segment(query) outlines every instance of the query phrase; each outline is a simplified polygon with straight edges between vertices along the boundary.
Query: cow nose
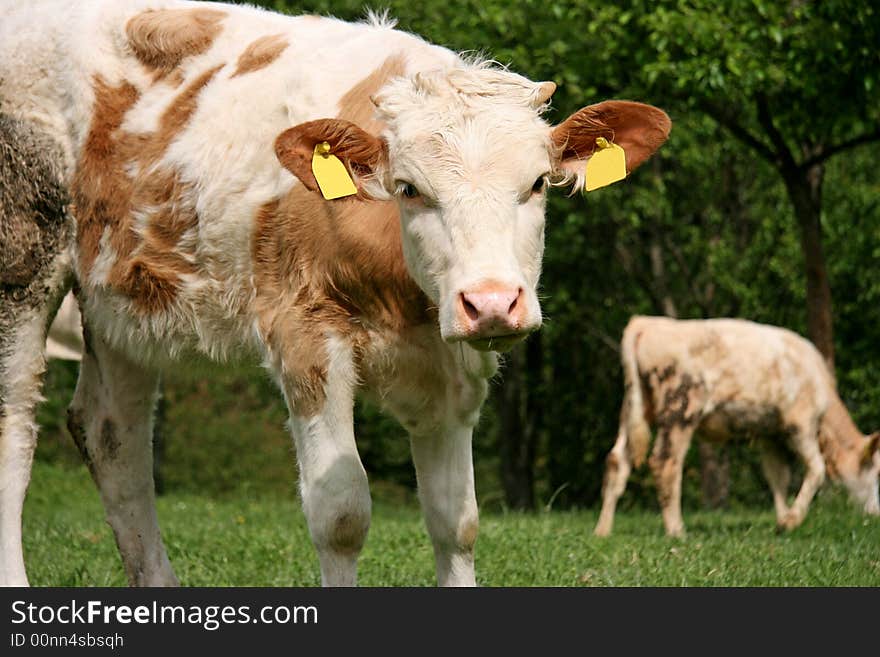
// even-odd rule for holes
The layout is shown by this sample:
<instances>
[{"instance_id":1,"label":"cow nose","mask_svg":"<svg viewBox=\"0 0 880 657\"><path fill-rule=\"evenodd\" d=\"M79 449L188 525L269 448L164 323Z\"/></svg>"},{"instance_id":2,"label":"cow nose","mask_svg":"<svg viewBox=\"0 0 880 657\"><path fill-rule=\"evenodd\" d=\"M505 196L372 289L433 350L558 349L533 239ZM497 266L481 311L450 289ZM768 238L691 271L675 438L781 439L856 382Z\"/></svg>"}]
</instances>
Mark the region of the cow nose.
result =
<instances>
[{"instance_id":1,"label":"cow nose","mask_svg":"<svg viewBox=\"0 0 880 657\"><path fill-rule=\"evenodd\" d=\"M512 287L490 282L459 294L459 320L469 337L480 338L521 332L524 328L526 311L523 287Z\"/></svg>"}]
</instances>

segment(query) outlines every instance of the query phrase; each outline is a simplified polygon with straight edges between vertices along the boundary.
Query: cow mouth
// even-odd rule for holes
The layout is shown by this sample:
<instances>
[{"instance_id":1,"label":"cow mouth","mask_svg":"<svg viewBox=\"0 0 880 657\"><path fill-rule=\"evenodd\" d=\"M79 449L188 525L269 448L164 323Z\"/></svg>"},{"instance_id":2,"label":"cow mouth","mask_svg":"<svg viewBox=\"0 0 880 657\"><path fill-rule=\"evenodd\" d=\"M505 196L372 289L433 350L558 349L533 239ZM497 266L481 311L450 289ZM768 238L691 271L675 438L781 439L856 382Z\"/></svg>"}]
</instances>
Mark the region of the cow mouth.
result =
<instances>
[{"instance_id":1,"label":"cow mouth","mask_svg":"<svg viewBox=\"0 0 880 657\"><path fill-rule=\"evenodd\" d=\"M465 340L468 345L477 350L483 352L495 351L498 352L504 352L509 350L518 343L525 339L529 332L521 332L487 337L473 338Z\"/></svg>"}]
</instances>

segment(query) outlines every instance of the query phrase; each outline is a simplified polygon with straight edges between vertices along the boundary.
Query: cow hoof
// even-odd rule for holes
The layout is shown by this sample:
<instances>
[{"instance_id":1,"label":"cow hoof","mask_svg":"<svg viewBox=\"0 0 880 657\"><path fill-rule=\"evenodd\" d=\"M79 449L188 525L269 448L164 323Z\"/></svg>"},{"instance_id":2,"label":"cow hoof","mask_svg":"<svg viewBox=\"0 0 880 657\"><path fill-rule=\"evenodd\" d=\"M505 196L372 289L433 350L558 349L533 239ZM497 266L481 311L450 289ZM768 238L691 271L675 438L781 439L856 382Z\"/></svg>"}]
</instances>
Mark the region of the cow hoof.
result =
<instances>
[{"instance_id":1,"label":"cow hoof","mask_svg":"<svg viewBox=\"0 0 880 657\"><path fill-rule=\"evenodd\" d=\"M801 521L796 514L789 513L777 522L776 529L777 533L782 533L793 530L801 524Z\"/></svg>"}]
</instances>

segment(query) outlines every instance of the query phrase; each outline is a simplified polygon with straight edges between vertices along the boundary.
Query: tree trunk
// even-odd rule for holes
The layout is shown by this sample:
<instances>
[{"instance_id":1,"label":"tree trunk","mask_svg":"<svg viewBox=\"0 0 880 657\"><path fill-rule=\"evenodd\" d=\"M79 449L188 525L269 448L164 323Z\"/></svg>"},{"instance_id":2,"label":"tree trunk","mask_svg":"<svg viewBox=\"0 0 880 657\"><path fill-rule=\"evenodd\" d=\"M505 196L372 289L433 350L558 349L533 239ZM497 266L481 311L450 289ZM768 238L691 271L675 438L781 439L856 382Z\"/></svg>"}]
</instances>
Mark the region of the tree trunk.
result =
<instances>
[{"instance_id":1,"label":"tree trunk","mask_svg":"<svg viewBox=\"0 0 880 657\"><path fill-rule=\"evenodd\" d=\"M834 373L834 356L832 299L829 280L822 246L821 225L821 191L824 173L824 168L820 163L805 170L790 171L783 173L788 193L793 206L799 227L806 274L806 287L808 335L825 359L833 376Z\"/></svg>"},{"instance_id":2,"label":"tree trunk","mask_svg":"<svg viewBox=\"0 0 880 657\"><path fill-rule=\"evenodd\" d=\"M500 394L500 406L499 410L500 428L499 438L501 479L507 506L512 509L527 510L534 509L534 476L538 429L541 425L541 405L538 401L543 356L539 334L535 334L523 345L518 345L507 354Z\"/></svg>"}]
</instances>

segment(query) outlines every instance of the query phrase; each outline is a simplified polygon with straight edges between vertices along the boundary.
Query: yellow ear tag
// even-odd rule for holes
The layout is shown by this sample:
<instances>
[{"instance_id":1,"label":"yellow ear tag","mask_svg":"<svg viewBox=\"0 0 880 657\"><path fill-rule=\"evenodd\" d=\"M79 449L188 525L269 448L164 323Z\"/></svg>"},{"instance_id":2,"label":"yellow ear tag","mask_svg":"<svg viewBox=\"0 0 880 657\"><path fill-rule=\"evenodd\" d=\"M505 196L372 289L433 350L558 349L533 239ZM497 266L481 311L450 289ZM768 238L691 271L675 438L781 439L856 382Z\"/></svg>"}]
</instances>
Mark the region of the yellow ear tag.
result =
<instances>
[{"instance_id":1,"label":"yellow ear tag","mask_svg":"<svg viewBox=\"0 0 880 657\"><path fill-rule=\"evenodd\" d=\"M343 163L335 156L330 153L330 146L326 141L315 145L312 162L312 171L324 198L330 200L356 194L357 189Z\"/></svg>"},{"instance_id":2,"label":"yellow ear tag","mask_svg":"<svg viewBox=\"0 0 880 657\"><path fill-rule=\"evenodd\" d=\"M598 148L586 162L585 191L589 192L622 180L627 176L625 151L619 146L608 141L602 137L598 137L596 143Z\"/></svg>"}]
</instances>

